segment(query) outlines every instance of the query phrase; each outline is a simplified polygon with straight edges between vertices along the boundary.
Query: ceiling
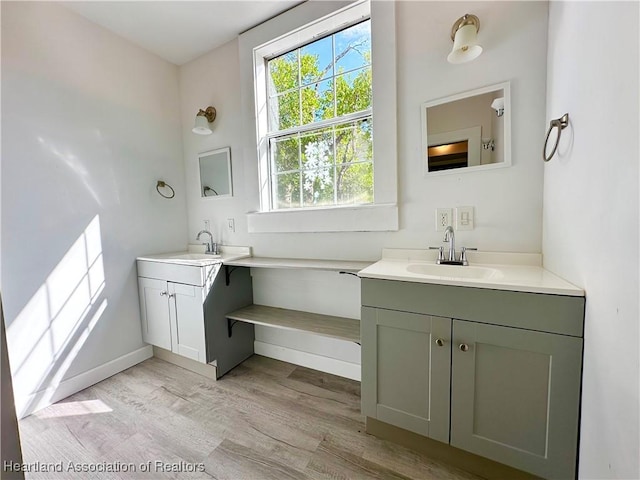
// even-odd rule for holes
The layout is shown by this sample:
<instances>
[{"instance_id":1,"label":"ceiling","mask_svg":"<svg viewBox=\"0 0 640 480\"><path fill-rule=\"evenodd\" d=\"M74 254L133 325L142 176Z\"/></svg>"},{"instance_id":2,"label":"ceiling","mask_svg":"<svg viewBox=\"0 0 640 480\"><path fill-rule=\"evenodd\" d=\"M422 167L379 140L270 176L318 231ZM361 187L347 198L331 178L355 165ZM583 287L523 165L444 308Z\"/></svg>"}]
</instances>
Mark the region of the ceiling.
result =
<instances>
[{"instance_id":1,"label":"ceiling","mask_svg":"<svg viewBox=\"0 0 640 480\"><path fill-rule=\"evenodd\" d=\"M181 65L233 39L240 33L300 3L300 0L210 0L206 1L75 1L61 2L68 8L139 46L154 53L172 63Z\"/></svg>"}]
</instances>

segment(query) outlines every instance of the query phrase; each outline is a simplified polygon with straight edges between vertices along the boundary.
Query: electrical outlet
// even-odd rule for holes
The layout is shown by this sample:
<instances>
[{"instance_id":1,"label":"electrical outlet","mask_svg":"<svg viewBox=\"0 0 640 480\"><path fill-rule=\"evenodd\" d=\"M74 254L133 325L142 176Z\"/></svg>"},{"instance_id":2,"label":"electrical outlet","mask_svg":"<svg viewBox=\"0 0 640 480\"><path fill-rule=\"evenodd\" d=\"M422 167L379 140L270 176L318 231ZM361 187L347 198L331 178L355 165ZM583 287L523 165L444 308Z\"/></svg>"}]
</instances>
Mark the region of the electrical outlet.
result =
<instances>
[{"instance_id":1,"label":"electrical outlet","mask_svg":"<svg viewBox=\"0 0 640 480\"><path fill-rule=\"evenodd\" d=\"M456 230L474 230L474 206L462 206L460 207L456 207Z\"/></svg>"},{"instance_id":2,"label":"electrical outlet","mask_svg":"<svg viewBox=\"0 0 640 480\"><path fill-rule=\"evenodd\" d=\"M204 221L203 219L204 229L204 230L209 231L210 231L210 221L206 219Z\"/></svg>"},{"instance_id":3,"label":"electrical outlet","mask_svg":"<svg viewBox=\"0 0 640 480\"><path fill-rule=\"evenodd\" d=\"M446 227L452 225L452 208L436 208L436 231L445 231Z\"/></svg>"},{"instance_id":4,"label":"electrical outlet","mask_svg":"<svg viewBox=\"0 0 640 480\"><path fill-rule=\"evenodd\" d=\"M227 227L230 232L235 232L235 222L234 218L228 218L227 221Z\"/></svg>"}]
</instances>

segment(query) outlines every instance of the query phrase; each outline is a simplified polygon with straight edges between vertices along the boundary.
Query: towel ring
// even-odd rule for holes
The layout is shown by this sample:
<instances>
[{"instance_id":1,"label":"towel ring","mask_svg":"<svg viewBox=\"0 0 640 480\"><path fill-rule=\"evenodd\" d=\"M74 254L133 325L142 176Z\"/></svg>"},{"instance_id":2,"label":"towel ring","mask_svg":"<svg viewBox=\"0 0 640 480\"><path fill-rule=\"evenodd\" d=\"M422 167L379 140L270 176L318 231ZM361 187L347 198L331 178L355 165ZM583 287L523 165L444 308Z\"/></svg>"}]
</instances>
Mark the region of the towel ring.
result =
<instances>
[{"instance_id":1,"label":"towel ring","mask_svg":"<svg viewBox=\"0 0 640 480\"><path fill-rule=\"evenodd\" d=\"M218 196L219 195L217 191L212 188L208 186L204 186L203 189L203 194L205 197L208 196L210 196L206 193L210 191L216 196Z\"/></svg>"},{"instance_id":2,"label":"towel ring","mask_svg":"<svg viewBox=\"0 0 640 480\"><path fill-rule=\"evenodd\" d=\"M555 154L558 147L561 136L561 131L568 126L569 118L568 112L560 118L551 120L549 128L546 137L543 150L543 158L545 162L550 161ZM550 155L547 156L547 146L549 138L551 133L554 128L558 128L558 132L555 144Z\"/></svg>"},{"instance_id":3,"label":"towel ring","mask_svg":"<svg viewBox=\"0 0 640 480\"><path fill-rule=\"evenodd\" d=\"M163 197L169 199L171 199L175 197L175 192L173 188L168 184L163 181L159 180L158 181L156 187L157 192ZM166 195L161 192L159 188L166 188L170 189L171 193L170 195Z\"/></svg>"}]
</instances>

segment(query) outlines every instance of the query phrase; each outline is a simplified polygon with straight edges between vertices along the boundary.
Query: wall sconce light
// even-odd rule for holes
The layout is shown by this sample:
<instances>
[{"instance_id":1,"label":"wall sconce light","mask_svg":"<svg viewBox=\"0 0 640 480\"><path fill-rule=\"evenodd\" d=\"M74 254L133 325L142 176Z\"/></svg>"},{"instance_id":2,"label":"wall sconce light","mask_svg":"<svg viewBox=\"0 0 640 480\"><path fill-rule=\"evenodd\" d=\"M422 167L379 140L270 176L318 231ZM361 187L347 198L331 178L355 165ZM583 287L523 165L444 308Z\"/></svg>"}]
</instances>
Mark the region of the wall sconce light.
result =
<instances>
[{"instance_id":1,"label":"wall sconce light","mask_svg":"<svg viewBox=\"0 0 640 480\"><path fill-rule=\"evenodd\" d=\"M475 59L481 54L483 50L481 46L477 44L477 33L479 32L480 24L478 17L471 14L466 14L454 23L451 32L451 38L454 43L453 48L447 57L448 63L456 64L468 62Z\"/></svg>"},{"instance_id":2,"label":"wall sconce light","mask_svg":"<svg viewBox=\"0 0 640 480\"><path fill-rule=\"evenodd\" d=\"M495 151L495 143L493 139L491 138L487 138L489 139L482 139L482 147L484 150L488 150Z\"/></svg>"},{"instance_id":3,"label":"wall sconce light","mask_svg":"<svg viewBox=\"0 0 640 480\"><path fill-rule=\"evenodd\" d=\"M212 130L209 126L210 123L213 123L216 117L216 109L210 105L206 110L200 109L196 116L194 128L192 130L193 133L200 135L208 135L212 134Z\"/></svg>"},{"instance_id":4,"label":"wall sconce light","mask_svg":"<svg viewBox=\"0 0 640 480\"><path fill-rule=\"evenodd\" d=\"M491 102L491 107L496 113L497 117L500 117L504 115L504 97L501 97L494 99L492 103Z\"/></svg>"}]
</instances>

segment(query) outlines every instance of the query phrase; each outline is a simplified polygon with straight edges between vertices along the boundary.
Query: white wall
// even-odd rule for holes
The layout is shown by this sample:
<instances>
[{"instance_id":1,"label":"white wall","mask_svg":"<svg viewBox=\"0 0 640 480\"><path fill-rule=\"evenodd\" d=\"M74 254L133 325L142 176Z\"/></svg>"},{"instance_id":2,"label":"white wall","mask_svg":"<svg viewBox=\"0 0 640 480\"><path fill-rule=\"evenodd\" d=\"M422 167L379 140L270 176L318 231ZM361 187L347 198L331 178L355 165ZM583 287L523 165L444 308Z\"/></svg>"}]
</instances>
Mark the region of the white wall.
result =
<instances>
[{"instance_id":1,"label":"white wall","mask_svg":"<svg viewBox=\"0 0 640 480\"><path fill-rule=\"evenodd\" d=\"M177 67L133 45L61 6L44 2L2 2L2 282L10 357L19 411L54 397L60 383L142 348L137 291L135 257L139 254L183 249L186 245L186 209L180 133ZM176 189L176 199L166 201L154 191L157 179L164 179Z\"/></svg>"},{"instance_id":2,"label":"white wall","mask_svg":"<svg viewBox=\"0 0 640 480\"><path fill-rule=\"evenodd\" d=\"M443 235L435 230L435 208L473 205L476 209L476 230L458 233L458 244L492 251L541 252L542 183L543 167L539 157L540 139L544 134L544 114L547 19L547 4L543 2L398 2L396 6L399 207L400 211L400 231L394 232L248 234L245 213L256 206L245 201L258 195L246 193L249 185L258 188L258 179L244 178L256 158L243 156L244 137L249 129L244 125L241 109L238 44L235 40L179 68L190 239L202 228L202 220L209 219L217 239L229 244L253 246L255 255L339 259L378 260L383 247L423 248L440 244ZM513 167L472 174L457 173L445 176L423 177L420 106L422 102L510 80L513 111L512 144ZM322 313L352 316L359 306L359 285L348 276L316 277L317 289L286 291L276 298L266 285L289 285L290 278L281 271L271 270L254 279L254 294L261 302L304 303ZM225 146L232 147L234 198L204 201L198 197L197 153ZM452 66L445 60L451 48L450 31L453 21L468 12L478 15L482 24L479 39L485 50L475 62ZM196 111L211 104L219 111L212 136L202 137L191 133ZM301 338L288 344L293 348L315 351L308 342ZM348 362L353 358L327 345L327 353ZM336 312L331 302L317 303L318 291L326 298L333 298L342 311ZM236 230L233 234L225 229L227 218L235 218Z\"/></svg>"},{"instance_id":3,"label":"white wall","mask_svg":"<svg viewBox=\"0 0 640 480\"><path fill-rule=\"evenodd\" d=\"M376 260L382 247L407 247L420 248L441 243L441 234L434 230L435 208L474 204L477 216L476 229L471 232L459 232L459 243L494 251L541 252L542 166L539 160L540 138L544 133L544 116L547 4L543 2L398 2L397 7L397 95L398 99L400 231L383 233L247 234L245 213L256 206L246 206L244 165L256 159L243 157L242 146L246 128L242 123L240 107L238 44L235 40L181 67L180 82L189 218L189 233L192 238L201 227L203 219L211 219L225 243L252 245L258 255ZM500 82L512 81L513 128L512 133L513 167L478 173L431 177L424 177L422 172L420 104L425 101ZM205 203L197 197L197 152L231 145L234 176L234 198ZM452 65L445 61L452 44L449 36L452 23L465 12L477 13L483 24L478 38L486 50L477 60L468 64ZM211 104L219 111L212 136L200 137L190 132L197 110ZM221 230L229 216L236 219L236 233Z\"/></svg>"},{"instance_id":4,"label":"white wall","mask_svg":"<svg viewBox=\"0 0 640 480\"><path fill-rule=\"evenodd\" d=\"M639 451L639 308L638 304L639 282L639 196L638 192L639 76L639 4L635 2L551 2L549 24L547 120L569 112L571 124L563 133L558 155L545 166L544 185L544 236L543 247L545 267L584 289L586 294L585 340L579 477L592 479L613 478L640 479Z\"/></svg>"}]
</instances>

